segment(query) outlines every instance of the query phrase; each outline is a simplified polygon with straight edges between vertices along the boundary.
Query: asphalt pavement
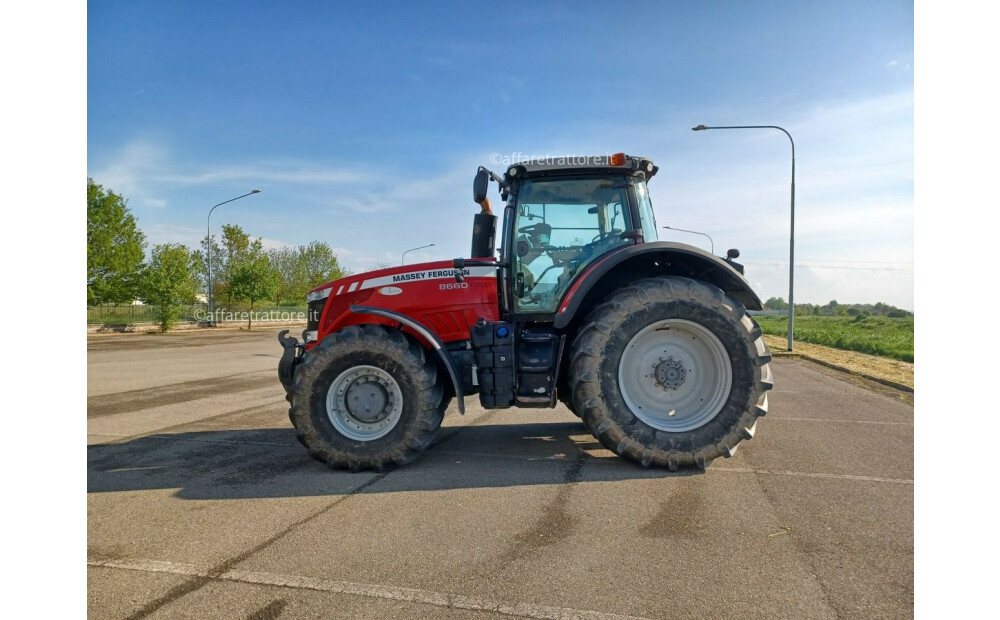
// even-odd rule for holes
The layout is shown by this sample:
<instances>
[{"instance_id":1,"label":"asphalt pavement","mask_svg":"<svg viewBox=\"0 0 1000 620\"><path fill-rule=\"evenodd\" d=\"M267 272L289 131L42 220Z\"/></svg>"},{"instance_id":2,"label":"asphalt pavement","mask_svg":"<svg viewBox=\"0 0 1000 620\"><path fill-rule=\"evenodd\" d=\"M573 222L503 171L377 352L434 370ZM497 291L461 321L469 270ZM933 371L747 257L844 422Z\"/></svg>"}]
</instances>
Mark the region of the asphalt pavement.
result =
<instances>
[{"instance_id":1,"label":"asphalt pavement","mask_svg":"<svg viewBox=\"0 0 1000 620\"><path fill-rule=\"evenodd\" d=\"M769 413L733 458L716 460L705 472L647 469L621 460L603 448L568 410L483 410L472 396L463 417L452 404L438 443L413 464L382 474L336 472L313 460L295 438L275 369L281 351L273 331L91 337L88 341L88 608L90 617L351 618L496 618L905 617L913 616L913 409L909 395L860 381L805 361L776 358Z\"/></svg>"}]
</instances>

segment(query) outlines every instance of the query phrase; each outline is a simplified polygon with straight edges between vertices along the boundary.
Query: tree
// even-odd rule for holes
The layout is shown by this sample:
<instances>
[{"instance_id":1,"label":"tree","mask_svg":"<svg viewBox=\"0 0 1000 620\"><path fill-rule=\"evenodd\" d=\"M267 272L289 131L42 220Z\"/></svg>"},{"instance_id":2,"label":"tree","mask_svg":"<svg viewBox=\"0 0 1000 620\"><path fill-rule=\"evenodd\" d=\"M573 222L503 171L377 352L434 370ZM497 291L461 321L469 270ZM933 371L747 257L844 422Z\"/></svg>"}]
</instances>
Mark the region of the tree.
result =
<instances>
[{"instance_id":1,"label":"tree","mask_svg":"<svg viewBox=\"0 0 1000 620\"><path fill-rule=\"evenodd\" d=\"M268 252L269 259L273 267L279 275L279 283L275 295L275 305L280 305L282 300L295 299L298 295L301 287L297 280L300 253L298 248L286 246L277 249L273 249Z\"/></svg>"},{"instance_id":2,"label":"tree","mask_svg":"<svg viewBox=\"0 0 1000 620\"><path fill-rule=\"evenodd\" d=\"M275 296L280 283L280 275L272 265L267 255L262 248L261 240L257 239L250 246L247 256L233 266L229 282L228 294L233 299L248 300L250 304L248 319L248 330L252 330L252 319L254 303L265 299L270 299Z\"/></svg>"},{"instance_id":3,"label":"tree","mask_svg":"<svg viewBox=\"0 0 1000 620\"><path fill-rule=\"evenodd\" d=\"M193 302L200 287L197 272L197 258L188 248L182 245L165 244L154 246L149 263L142 273L140 294L143 301L154 308L154 315L163 332L169 331L179 317L182 306Z\"/></svg>"},{"instance_id":4,"label":"tree","mask_svg":"<svg viewBox=\"0 0 1000 620\"><path fill-rule=\"evenodd\" d=\"M211 239L211 254L213 299L217 306L223 299L226 305L232 305L234 298L229 291L233 271L238 264L247 257L251 248L251 238L240 226L224 224L222 228L223 232L221 247L214 234ZM199 259L199 274L204 283L203 289L208 296L208 246L209 240L207 236L201 239L200 245L201 249L196 253Z\"/></svg>"},{"instance_id":5,"label":"tree","mask_svg":"<svg viewBox=\"0 0 1000 620\"><path fill-rule=\"evenodd\" d=\"M135 217L128 208L126 199L122 196L104 188L87 178L87 304L108 303L130 303L137 298L139 276L145 252L145 235L139 230Z\"/></svg>"},{"instance_id":6,"label":"tree","mask_svg":"<svg viewBox=\"0 0 1000 620\"><path fill-rule=\"evenodd\" d=\"M812 304L807 303L803 304L795 304L795 309L794 313L796 316L813 315L816 307Z\"/></svg>"},{"instance_id":7,"label":"tree","mask_svg":"<svg viewBox=\"0 0 1000 620\"><path fill-rule=\"evenodd\" d=\"M787 310L788 304L780 297L770 297L763 305L764 309L773 310Z\"/></svg>"},{"instance_id":8,"label":"tree","mask_svg":"<svg viewBox=\"0 0 1000 620\"><path fill-rule=\"evenodd\" d=\"M288 299L304 300L309 291L319 285L348 275L346 271L340 267L338 260L329 245L323 242L314 241L306 246L286 247L270 250L267 254L272 265L279 275L279 285L275 297L276 304Z\"/></svg>"},{"instance_id":9,"label":"tree","mask_svg":"<svg viewBox=\"0 0 1000 620\"><path fill-rule=\"evenodd\" d=\"M299 246L299 256L296 280L299 286L296 295L299 299L304 299L309 290L327 282L343 277L348 274L341 268L335 255L327 242L314 241L305 246Z\"/></svg>"},{"instance_id":10,"label":"tree","mask_svg":"<svg viewBox=\"0 0 1000 620\"><path fill-rule=\"evenodd\" d=\"M216 292L215 299L225 298L227 305L232 305L233 301L242 297L232 294L231 288L236 269L250 257L253 245L250 241L250 236L241 227L234 224L222 224L222 265L220 282L221 296ZM260 239L256 246L260 248ZM216 248L212 248L213 253Z\"/></svg>"},{"instance_id":11,"label":"tree","mask_svg":"<svg viewBox=\"0 0 1000 620\"><path fill-rule=\"evenodd\" d=\"M209 255L208 248L209 239L207 236L201 240L200 245L201 249L194 253L199 257L198 273L202 280L202 289L205 293L207 302L209 277L208 264L208 259ZM222 276L223 254L214 234L211 238L211 253L212 273L213 289L217 289L218 279Z\"/></svg>"}]
</instances>

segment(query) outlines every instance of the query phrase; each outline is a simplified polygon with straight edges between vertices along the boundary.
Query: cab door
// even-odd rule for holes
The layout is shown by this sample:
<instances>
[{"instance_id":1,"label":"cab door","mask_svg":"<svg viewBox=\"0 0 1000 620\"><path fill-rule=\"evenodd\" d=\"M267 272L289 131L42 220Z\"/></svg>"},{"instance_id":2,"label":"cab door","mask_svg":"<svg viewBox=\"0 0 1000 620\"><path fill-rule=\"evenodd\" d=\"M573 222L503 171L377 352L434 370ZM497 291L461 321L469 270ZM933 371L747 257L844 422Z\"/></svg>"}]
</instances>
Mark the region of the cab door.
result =
<instances>
[{"instance_id":1,"label":"cab door","mask_svg":"<svg viewBox=\"0 0 1000 620\"><path fill-rule=\"evenodd\" d=\"M529 179L522 181L513 213L511 265L513 308L516 315L540 319L553 315L576 274L598 257L629 242L621 238L621 232L632 229L627 197L627 185L614 178L572 178Z\"/></svg>"}]
</instances>

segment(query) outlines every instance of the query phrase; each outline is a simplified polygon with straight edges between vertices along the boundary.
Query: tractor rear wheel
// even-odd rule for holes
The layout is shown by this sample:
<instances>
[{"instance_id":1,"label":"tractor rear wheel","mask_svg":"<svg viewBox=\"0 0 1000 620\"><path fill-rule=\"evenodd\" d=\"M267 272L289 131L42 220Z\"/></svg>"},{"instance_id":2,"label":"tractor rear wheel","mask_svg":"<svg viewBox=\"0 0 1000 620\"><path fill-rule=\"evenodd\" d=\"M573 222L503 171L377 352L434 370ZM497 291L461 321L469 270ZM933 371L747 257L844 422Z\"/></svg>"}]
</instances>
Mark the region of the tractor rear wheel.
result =
<instances>
[{"instance_id":1,"label":"tractor rear wheel","mask_svg":"<svg viewBox=\"0 0 1000 620\"><path fill-rule=\"evenodd\" d=\"M372 469L379 471L412 461L434 441L441 423L447 403L435 364L426 358L424 347L398 330L374 325L348 327L326 338L306 356L295 372L289 415L299 438L315 458L333 467L357 471Z\"/></svg>"},{"instance_id":2,"label":"tractor rear wheel","mask_svg":"<svg viewBox=\"0 0 1000 620\"><path fill-rule=\"evenodd\" d=\"M578 333L571 348L570 387L575 410L603 445L617 454L646 466L667 466L672 470L687 466L703 467L719 456L732 456L741 440L753 438L757 417L767 413L767 391L774 385L769 365L771 355L761 336L760 328L741 304L713 285L686 278L669 276L641 280L619 290L592 311Z\"/></svg>"}]
</instances>

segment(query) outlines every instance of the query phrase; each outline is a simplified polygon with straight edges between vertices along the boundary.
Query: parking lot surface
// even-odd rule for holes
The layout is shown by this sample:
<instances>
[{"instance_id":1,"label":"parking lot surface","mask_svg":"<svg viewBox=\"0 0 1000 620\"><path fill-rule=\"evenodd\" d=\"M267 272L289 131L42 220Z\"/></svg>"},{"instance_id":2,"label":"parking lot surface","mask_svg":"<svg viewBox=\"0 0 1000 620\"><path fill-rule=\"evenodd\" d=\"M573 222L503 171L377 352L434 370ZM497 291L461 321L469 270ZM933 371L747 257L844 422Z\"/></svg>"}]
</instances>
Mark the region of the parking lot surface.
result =
<instances>
[{"instance_id":1,"label":"parking lot surface","mask_svg":"<svg viewBox=\"0 0 1000 620\"><path fill-rule=\"evenodd\" d=\"M772 366L776 382L767 415L733 458L716 460L705 472L649 470L619 459L602 447L568 409L483 411L474 395L462 417L452 403L438 443L413 464L382 474L336 472L313 460L295 438L275 369L280 352L274 331L91 337L88 342L88 610L93 618L191 617L480 618L908 617L913 615L913 407L902 394L861 384L807 362L777 358Z\"/></svg>"}]
</instances>

